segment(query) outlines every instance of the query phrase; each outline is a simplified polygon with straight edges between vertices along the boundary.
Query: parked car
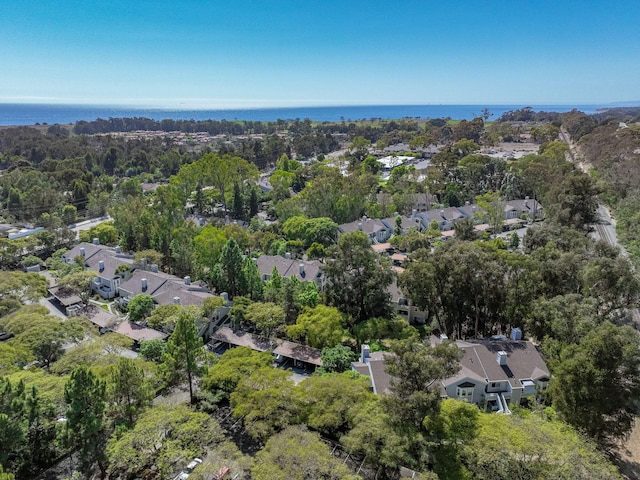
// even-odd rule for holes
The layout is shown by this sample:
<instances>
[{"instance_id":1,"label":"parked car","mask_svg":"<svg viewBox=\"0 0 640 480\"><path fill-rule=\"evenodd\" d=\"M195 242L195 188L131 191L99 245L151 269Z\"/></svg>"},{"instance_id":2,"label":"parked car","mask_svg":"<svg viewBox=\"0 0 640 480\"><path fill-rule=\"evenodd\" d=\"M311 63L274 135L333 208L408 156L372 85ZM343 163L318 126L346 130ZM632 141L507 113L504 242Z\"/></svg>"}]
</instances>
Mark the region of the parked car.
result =
<instances>
[{"instance_id":1,"label":"parked car","mask_svg":"<svg viewBox=\"0 0 640 480\"><path fill-rule=\"evenodd\" d=\"M202 459L196 457L173 479L176 480L186 480L190 475L196 467L202 463Z\"/></svg>"}]
</instances>

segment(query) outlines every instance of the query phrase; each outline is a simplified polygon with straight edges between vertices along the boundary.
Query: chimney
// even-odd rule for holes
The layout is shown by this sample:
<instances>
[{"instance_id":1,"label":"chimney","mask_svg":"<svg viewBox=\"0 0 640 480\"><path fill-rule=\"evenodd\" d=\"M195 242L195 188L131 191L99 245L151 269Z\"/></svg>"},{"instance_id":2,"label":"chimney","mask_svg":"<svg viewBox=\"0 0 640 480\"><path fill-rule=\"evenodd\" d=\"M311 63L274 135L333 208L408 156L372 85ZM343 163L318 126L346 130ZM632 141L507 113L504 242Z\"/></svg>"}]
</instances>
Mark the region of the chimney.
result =
<instances>
[{"instance_id":1,"label":"chimney","mask_svg":"<svg viewBox=\"0 0 640 480\"><path fill-rule=\"evenodd\" d=\"M189 285L191 284L191 280L190 276L185 276L184 279L184 283L185 285Z\"/></svg>"},{"instance_id":2,"label":"chimney","mask_svg":"<svg viewBox=\"0 0 640 480\"><path fill-rule=\"evenodd\" d=\"M498 364L502 366L506 366L507 364L507 359L508 355L507 352L503 351L499 351L497 354L497 360Z\"/></svg>"},{"instance_id":3,"label":"chimney","mask_svg":"<svg viewBox=\"0 0 640 480\"><path fill-rule=\"evenodd\" d=\"M362 222L366 222L367 221L367 217L365 214L362 218Z\"/></svg>"},{"instance_id":4,"label":"chimney","mask_svg":"<svg viewBox=\"0 0 640 480\"><path fill-rule=\"evenodd\" d=\"M220 297L221 297L225 304L225 305L228 304L229 301L228 294L227 292L222 292L221 294L220 292Z\"/></svg>"},{"instance_id":5,"label":"chimney","mask_svg":"<svg viewBox=\"0 0 640 480\"><path fill-rule=\"evenodd\" d=\"M86 256L86 251L84 247L81 247L80 250L80 255L84 257Z\"/></svg>"},{"instance_id":6,"label":"chimney","mask_svg":"<svg viewBox=\"0 0 640 480\"><path fill-rule=\"evenodd\" d=\"M96 245L100 245L100 243L99 238L95 237L94 239L93 237L93 244Z\"/></svg>"},{"instance_id":7,"label":"chimney","mask_svg":"<svg viewBox=\"0 0 640 480\"><path fill-rule=\"evenodd\" d=\"M439 339L439 343L443 343L447 341L448 340L448 336L447 335L443 333L444 334L440 334Z\"/></svg>"},{"instance_id":8,"label":"chimney","mask_svg":"<svg viewBox=\"0 0 640 480\"><path fill-rule=\"evenodd\" d=\"M291 259L291 254L290 252L286 252L285 254L285 258L287 259Z\"/></svg>"},{"instance_id":9,"label":"chimney","mask_svg":"<svg viewBox=\"0 0 640 480\"><path fill-rule=\"evenodd\" d=\"M399 212L395 211L393 215L394 218L398 216L399 216Z\"/></svg>"},{"instance_id":10,"label":"chimney","mask_svg":"<svg viewBox=\"0 0 640 480\"><path fill-rule=\"evenodd\" d=\"M142 269L145 269L146 271L147 264L147 260L148 259L144 258L140 260L140 263L142 267Z\"/></svg>"},{"instance_id":11,"label":"chimney","mask_svg":"<svg viewBox=\"0 0 640 480\"><path fill-rule=\"evenodd\" d=\"M99 264L99 272L103 272L105 267L104 261L102 260L100 260L98 266Z\"/></svg>"},{"instance_id":12,"label":"chimney","mask_svg":"<svg viewBox=\"0 0 640 480\"><path fill-rule=\"evenodd\" d=\"M511 330L510 338L513 340L521 340L522 338L522 330L519 328L516 327Z\"/></svg>"},{"instance_id":13,"label":"chimney","mask_svg":"<svg viewBox=\"0 0 640 480\"><path fill-rule=\"evenodd\" d=\"M146 278L142 278L141 281L141 288L143 292L146 292L148 285L147 280Z\"/></svg>"},{"instance_id":14,"label":"chimney","mask_svg":"<svg viewBox=\"0 0 640 480\"><path fill-rule=\"evenodd\" d=\"M173 304L178 305L180 304L180 297L176 296L174 297L173 298Z\"/></svg>"},{"instance_id":15,"label":"chimney","mask_svg":"<svg viewBox=\"0 0 640 480\"><path fill-rule=\"evenodd\" d=\"M304 277L305 273L305 265L302 263L300 263L299 266L299 274Z\"/></svg>"},{"instance_id":16,"label":"chimney","mask_svg":"<svg viewBox=\"0 0 640 480\"><path fill-rule=\"evenodd\" d=\"M359 222L358 225L358 230L361 231L363 230L363 227L362 222Z\"/></svg>"},{"instance_id":17,"label":"chimney","mask_svg":"<svg viewBox=\"0 0 640 480\"><path fill-rule=\"evenodd\" d=\"M370 358L370 346L367 344L363 344L361 347L361 359L360 357L361 362L366 363L366 359Z\"/></svg>"},{"instance_id":18,"label":"chimney","mask_svg":"<svg viewBox=\"0 0 640 480\"><path fill-rule=\"evenodd\" d=\"M417 211L416 209L412 209L412 211L411 218L414 219L416 218Z\"/></svg>"},{"instance_id":19,"label":"chimney","mask_svg":"<svg viewBox=\"0 0 640 480\"><path fill-rule=\"evenodd\" d=\"M470 204L470 202L469 201L465 201L465 206L469 206Z\"/></svg>"},{"instance_id":20,"label":"chimney","mask_svg":"<svg viewBox=\"0 0 640 480\"><path fill-rule=\"evenodd\" d=\"M116 246L115 249L115 253L117 254L121 254L121 248L120 246Z\"/></svg>"},{"instance_id":21,"label":"chimney","mask_svg":"<svg viewBox=\"0 0 640 480\"><path fill-rule=\"evenodd\" d=\"M471 211L475 213L477 209L476 205L472 205L471 209L473 210Z\"/></svg>"},{"instance_id":22,"label":"chimney","mask_svg":"<svg viewBox=\"0 0 640 480\"><path fill-rule=\"evenodd\" d=\"M525 196L524 205L527 208L529 208L528 202L529 200L529 196Z\"/></svg>"},{"instance_id":23,"label":"chimney","mask_svg":"<svg viewBox=\"0 0 640 480\"><path fill-rule=\"evenodd\" d=\"M151 272L157 273L158 271L158 265L156 264L151 264L150 268Z\"/></svg>"}]
</instances>

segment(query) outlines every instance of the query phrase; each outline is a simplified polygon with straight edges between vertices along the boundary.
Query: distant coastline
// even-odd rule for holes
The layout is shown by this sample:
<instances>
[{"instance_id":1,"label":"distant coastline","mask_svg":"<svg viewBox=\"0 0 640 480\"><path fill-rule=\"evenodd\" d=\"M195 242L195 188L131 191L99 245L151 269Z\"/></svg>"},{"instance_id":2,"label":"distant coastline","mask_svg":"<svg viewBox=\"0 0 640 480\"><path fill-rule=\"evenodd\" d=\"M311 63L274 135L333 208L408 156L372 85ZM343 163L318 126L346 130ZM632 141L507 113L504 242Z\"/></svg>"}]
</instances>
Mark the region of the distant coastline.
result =
<instances>
[{"instance_id":1,"label":"distant coastline","mask_svg":"<svg viewBox=\"0 0 640 480\"><path fill-rule=\"evenodd\" d=\"M0 126L10 126L44 124L68 124L80 121L92 121L96 119L144 117L156 120L170 119L179 120L230 120L267 121L303 119L324 122L352 121L370 119L432 118L472 119L479 116L486 107L492 115L489 119L496 119L506 112L529 106L536 111L546 111L565 112L576 109L588 114L611 107L611 105L525 105L521 104L505 105L400 105L344 106L237 109L213 109L191 110L106 106L47 104L0 104Z\"/></svg>"}]
</instances>

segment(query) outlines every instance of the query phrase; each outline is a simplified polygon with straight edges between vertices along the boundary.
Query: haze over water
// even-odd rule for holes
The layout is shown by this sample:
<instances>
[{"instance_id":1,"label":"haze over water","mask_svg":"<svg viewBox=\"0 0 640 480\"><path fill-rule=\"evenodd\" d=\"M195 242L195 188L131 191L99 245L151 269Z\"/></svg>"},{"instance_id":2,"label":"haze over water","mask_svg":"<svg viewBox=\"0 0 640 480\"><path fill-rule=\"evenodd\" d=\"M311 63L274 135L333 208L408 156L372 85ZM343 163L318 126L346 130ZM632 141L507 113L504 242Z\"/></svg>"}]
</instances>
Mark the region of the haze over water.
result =
<instances>
[{"instance_id":1,"label":"haze over water","mask_svg":"<svg viewBox=\"0 0 640 480\"><path fill-rule=\"evenodd\" d=\"M481 115L485 107L492 114L489 120L497 119L505 112L525 107L526 105L401 105L305 107L240 109L206 109L198 110L162 109L116 106L104 106L49 104L0 104L0 126L47 124L70 124L81 120L90 121L97 119L144 117L156 120L170 119L179 120L242 120L265 121L304 119L333 122L376 118L385 119L418 118L446 118L470 120ZM574 108L588 114L607 106L601 105L529 105L536 111L568 112Z\"/></svg>"}]
</instances>

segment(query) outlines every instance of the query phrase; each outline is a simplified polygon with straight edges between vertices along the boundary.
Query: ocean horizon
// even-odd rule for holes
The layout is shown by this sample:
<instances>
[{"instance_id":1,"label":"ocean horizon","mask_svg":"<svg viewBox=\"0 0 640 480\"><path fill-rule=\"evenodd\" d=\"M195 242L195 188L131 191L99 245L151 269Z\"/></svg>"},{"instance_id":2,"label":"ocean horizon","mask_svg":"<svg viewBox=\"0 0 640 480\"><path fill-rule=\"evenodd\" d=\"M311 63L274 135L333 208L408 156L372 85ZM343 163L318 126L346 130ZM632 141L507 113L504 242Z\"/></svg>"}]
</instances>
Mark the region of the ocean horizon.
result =
<instances>
[{"instance_id":1,"label":"ocean horizon","mask_svg":"<svg viewBox=\"0 0 640 480\"><path fill-rule=\"evenodd\" d=\"M305 119L322 122L351 121L373 119L394 119L411 118L422 119L449 118L457 120L469 120L481 116L484 109L488 109L491 115L490 120L499 118L505 112L530 106L534 111L565 112L576 109L588 114L594 113L599 109L612 107L612 105L532 105L521 104L499 105L484 104L464 105L391 105L349 106L326 106L266 108L216 109L144 108L138 107L98 105L30 104L0 104L0 126L19 126L43 124L71 124L80 121L92 121L97 119L145 117L158 121L166 119L181 120L228 120L267 121Z\"/></svg>"}]
</instances>

